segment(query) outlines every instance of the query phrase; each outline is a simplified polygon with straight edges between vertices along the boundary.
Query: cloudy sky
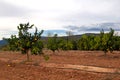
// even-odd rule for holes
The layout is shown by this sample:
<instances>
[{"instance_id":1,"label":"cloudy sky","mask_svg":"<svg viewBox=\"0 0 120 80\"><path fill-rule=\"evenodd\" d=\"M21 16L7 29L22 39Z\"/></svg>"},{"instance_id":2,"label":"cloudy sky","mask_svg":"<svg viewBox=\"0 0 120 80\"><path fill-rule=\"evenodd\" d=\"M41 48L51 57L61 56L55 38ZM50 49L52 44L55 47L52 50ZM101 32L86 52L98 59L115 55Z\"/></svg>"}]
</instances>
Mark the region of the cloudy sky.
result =
<instances>
[{"instance_id":1,"label":"cloudy sky","mask_svg":"<svg viewBox=\"0 0 120 80\"><path fill-rule=\"evenodd\" d=\"M38 27L38 29L49 30L63 30L67 29L66 26L78 26L94 24L104 23L108 22L119 23L120 21L120 0L0 0L0 39L3 37L8 37L12 34L16 34L17 32L17 27L19 24L20 23L25 23L30 22L31 24L35 24L36 27Z\"/></svg>"}]
</instances>

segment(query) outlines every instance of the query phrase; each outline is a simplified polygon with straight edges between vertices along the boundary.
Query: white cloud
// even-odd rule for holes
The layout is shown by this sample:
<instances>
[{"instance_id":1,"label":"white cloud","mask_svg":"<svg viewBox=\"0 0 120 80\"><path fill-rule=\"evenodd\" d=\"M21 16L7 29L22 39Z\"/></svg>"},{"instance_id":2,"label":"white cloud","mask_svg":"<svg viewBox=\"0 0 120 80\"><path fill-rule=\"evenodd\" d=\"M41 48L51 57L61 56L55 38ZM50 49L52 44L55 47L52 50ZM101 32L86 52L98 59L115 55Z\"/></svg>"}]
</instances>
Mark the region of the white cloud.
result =
<instances>
[{"instance_id":1,"label":"white cloud","mask_svg":"<svg viewBox=\"0 0 120 80\"><path fill-rule=\"evenodd\" d=\"M29 12L31 11L29 9L25 9L25 8L14 5L13 5L9 3L3 2L5 1L0 1L0 17L21 17L27 15L28 11Z\"/></svg>"},{"instance_id":2,"label":"white cloud","mask_svg":"<svg viewBox=\"0 0 120 80\"><path fill-rule=\"evenodd\" d=\"M33 24L40 29L45 29L43 30L50 29L64 29L64 26L73 25L77 26L100 23L107 22L120 22L120 10L119 3L120 5L120 0L23 0L1 0L0 3L0 30L5 30L16 31L17 29L17 27L16 26L20 24L18 23L25 23L29 21L32 25Z\"/></svg>"}]
</instances>

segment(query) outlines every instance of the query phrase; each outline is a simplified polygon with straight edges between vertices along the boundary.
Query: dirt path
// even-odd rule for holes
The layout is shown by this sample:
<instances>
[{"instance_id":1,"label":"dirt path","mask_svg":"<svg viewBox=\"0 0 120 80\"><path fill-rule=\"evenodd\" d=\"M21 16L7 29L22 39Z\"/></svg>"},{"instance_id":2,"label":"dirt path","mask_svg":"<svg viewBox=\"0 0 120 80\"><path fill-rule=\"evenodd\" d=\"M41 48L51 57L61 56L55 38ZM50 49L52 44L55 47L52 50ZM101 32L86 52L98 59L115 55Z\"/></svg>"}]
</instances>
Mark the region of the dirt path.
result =
<instances>
[{"instance_id":1,"label":"dirt path","mask_svg":"<svg viewBox=\"0 0 120 80\"><path fill-rule=\"evenodd\" d=\"M97 67L91 66L78 65L64 64L48 63L42 63L39 65L46 67L60 68L65 69L75 69L80 70L93 72L106 73L119 73L120 75L120 69L108 68Z\"/></svg>"}]
</instances>

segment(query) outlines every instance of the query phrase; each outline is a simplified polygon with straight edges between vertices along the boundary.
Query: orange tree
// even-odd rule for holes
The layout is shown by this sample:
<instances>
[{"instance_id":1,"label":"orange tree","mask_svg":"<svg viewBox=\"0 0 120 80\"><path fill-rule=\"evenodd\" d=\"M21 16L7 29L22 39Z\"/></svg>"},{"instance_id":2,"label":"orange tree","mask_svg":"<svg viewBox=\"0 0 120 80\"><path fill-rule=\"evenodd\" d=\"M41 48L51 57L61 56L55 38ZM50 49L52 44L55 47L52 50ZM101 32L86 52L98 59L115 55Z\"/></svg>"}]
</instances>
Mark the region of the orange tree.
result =
<instances>
[{"instance_id":1,"label":"orange tree","mask_svg":"<svg viewBox=\"0 0 120 80\"><path fill-rule=\"evenodd\" d=\"M77 46L79 50L89 50L90 48L89 41L90 43L89 38L85 33L83 36L82 34L82 36L78 41L78 42Z\"/></svg>"},{"instance_id":2,"label":"orange tree","mask_svg":"<svg viewBox=\"0 0 120 80\"><path fill-rule=\"evenodd\" d=\"M43 45L41 39L40 41L41 37L41 36L43 32L43 31L42 29L39 33L36 27L35 30L35 32L34 33L30 33L29 30L30 28L31 30L34 25L31 25L28 23L25 24L19 24L19 26L17 27L19 31L18 34L18 38L14 37L12 37L8 40L11 41L16 40L14 42L10 43L10 45L15 45L13 47L19 49L22 53L27 55L27 61L31 60L29 59L29 55L30 53L28 52L31 52L31 54L35 54L35 55L43 53L42 52ZM11 47L13 46L9 46ZM14 47L15 46L17 47Z\"/></svg>"},{"instance_id":3,"label":"orange tree","mask_svg":"<svg viewBox=\"0 0 120 80\"><path fill-rule=\"evenodd\" d=\"M1 47L1 51L2 50L5 51L3 50L8 51L19 51L18 44L17 46L18 37L17 39L16 35L11 35L11 37L9 38L4 38L3 36L3 40L7 43L5 45Z\"/></svg>"},{"instance_id":4,"label":"orange tree","mask_svg":"<svg viewBox=\"0 0 120 80\"><path fill-rule=\"evenodd\" d=\"M17 39L16 35L11 35L11 38L6 39L7 38L3 38L3 40L6 40L8 43L8 45L6 45L6 49L9 50L14 51L18 51L19 50L18 43L17 44L18 38Z\"/></svg>"},{"instance_id":5,"label":"orange tree","mask_svg":"<svg viewBox=\"0 0 120 80\"><path fill-rule=\"evenodd\" d=\"M113 50L113 47L115 42L114 37L114 31L111 27L110 32L105 34L103 29L100 33L100 39L101 45L100 43L101 47L101 50L103 50L106 56L106 54L109 50L112 54Z\"/></svg>"},{"instance_id":6,"label":"orange tree","mask_svg":"<svg viewBox=\"0 0 120 80\"><path fill-rule=\"evenodd\" d=\"M58 46L58 42L57 35L56 33L53 37L49 37L47 44L47 48L53 51L54 53L56 49L57 51L59 47Z\"/></svg>"}]
</instances>

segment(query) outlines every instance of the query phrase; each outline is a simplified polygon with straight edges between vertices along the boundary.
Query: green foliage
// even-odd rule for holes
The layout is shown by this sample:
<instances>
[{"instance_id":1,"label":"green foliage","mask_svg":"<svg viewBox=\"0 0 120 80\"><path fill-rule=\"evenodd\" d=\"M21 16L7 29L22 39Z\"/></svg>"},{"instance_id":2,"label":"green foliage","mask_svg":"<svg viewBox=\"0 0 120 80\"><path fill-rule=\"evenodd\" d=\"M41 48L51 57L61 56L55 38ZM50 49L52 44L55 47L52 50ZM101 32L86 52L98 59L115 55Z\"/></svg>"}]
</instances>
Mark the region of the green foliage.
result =
<instances>
[{"instance_id":1,"label":"green foliage","mask_svg":"<svg viewBox=\"0 0 120 80\"><path fill-rule=\"evenodd\" d=\"M79 45L77 45L79 50L89 50L90 46L88 43L89 41L89 39L87 35L81 35L83 36L79 39L78 44Z\"/></svg>"},{"instance_id":2,"label":"green foliage","mask_svg":"<svg viewBox=\"0 0 120 80\"><path fill-rule=\"evenodd\" d=\"M43 45L40 39L41 39L41 35L43 32L43 30L39 32L38 31L36 27L35 30L35 31L33 35L31 35L33 34L29 32L30 28L31 30L34 25L30 25L29 23L25 24L19 24L18 28L19 32L18 34L18 38L15 37L17 36L10 36L12 37L8 39L8 41L10 45L10 50L20 50L23 54L27 54L27 60L29 60L29 52L31 52L31 54L36 54L34 55L38 54L41 54L42 52Z\"/></svg>"},{"instance_id":3,"label":"green foliage","mask_svg":"<svg viewBox=\"0 0 120 80\"><path fill-rule=\"evenodd\" d=\"M57 38L57 34L55 34L54 37L49 37L47 45L47 48L53 51L54 53L55 51L56 50L60 50L58 49L65 50L72 50L74 46L72 41L68 40L70 41L63 39L59 39Z\"/></svg>"},{"instance_id":4,"label":"green foliage","mask_svg":"<svg viewBox=\"0 0 120 80\"><path fill-rule=\"evenodd\" d=\"M101 46L100 44L101 44L100 40L100 36L95 36L93 42L94 45L92 45L94 51L95 50L100 50Z\"/></svg>"},{"instance_id":5,"label":"green foliage","mask_svg":"<svg viewBox=\"0 0 120 80\"><path fill-rule=\"evenodd\" d=\"M3 40L7 40L8 44L8 46L6 45L8 48L8 50L14 51L18 51L19 49L18 45L19 47L19 43L16 41L18 41L18 37L17 39L16 35L11 35L11 38L5 39Z\"/></svg>"},{"instance_id":6,"label":"green foliage","mask_svg":"<svg viewBox=\"0 0 120 80\"><path fill-rule=\"evenodd\" d=\"M77 50L77 41L75 40L73 40L71 41L72 47L73 50Z\"/></svg>"},{"instance_id":7,"label":"green foliage","mask_svg":"<svg viewBox=\"0 0 120 80\"><path fill-rule=\"evenodd\" d=\"M42 41L38 40L40 41L35 42L37 43L32 43L31 52L31 53L36 55L42 53L43 44Z\"/></svg>"},{"instance_id":8,"label":"green foliage","mask_svg":"<svg viewBox=\"0 0 120 80\"><path fill-rule=\"evenodd\" d=\"M19 38L18 42L20 43L19 47L21 48L23 54L24 53L25 53L29 50L31 50L32 54L38 54L42 53L42 51L43 45L41 41L40 40L42 32L43 34L43 29L42 31L38 33L37 27L36 29L35 27L35 32L33 36L30 32L28 32L29 29L33 29L31 28L35 25L29 25L29 23L25 24L21 24L18 26L19 34Z\"/></svg>"},{"instance_id":9,"label":"green foliage","mask_svg":"<svg viewBox=\"0 0 120 80\"><path fill-rule=\"evenodd\" d=\"M64 50L72 50L73 49L73 45L71 41L66 41L68 42L65 42L63 47L61 48Z\"/></svg>"},{"instance_id":10,"label":"green foliage","mask_svg":"<svg viewBox=\"0 0 120 80\"><path fill-rule=\"evenodd\" d=\"M57 34L55 34L54 37L49 37L47 45L47 48L53 51L54 53L56 49L57 51L58 49L58 43Z\"/></svg>"},{"instance_id":11,"label":"green foliage","mask_svg":"<svg viewBox=\"0 0 120 80\"><path fill-rule=\"evenodd\" d=\"M105 56L108 51L113 52L114 40L115 42L114 37L114 30L112 29L110 29L110 32L105 34L104 31L101 31L101 35L100 33L101 39L100 37L101 41L101 49L105 52Z\"/></svg>"},{"instance_id":12,"label":"green foliage","mask_svg":"<svg viewBox=\"0 0 120 80\"><path fill-rule=\"evenodd\" d=\"M95 36L91 35L87 36L88 35L82 35L82 36L78 41L77 48L80 50L100 50L104 51L105 55L106 55L106 54L109 50L112 54L113 50L119 50L120 46L120 37L118 36L114 36L114 30L112 29L110 29L109 33L104 33L104 31L103 29L100 33L100 35Z\"/></svg>"},{"instance_id":13,"label":"green foliage","mask_svg":"<svg viewBox=\"0 0 120 80\"><path fill-rule=\"evenodd\" d=\"M61 39L60 38L58 45L59 45L59 49L66 50L74 50L72 49L76 47L72 44L75 43L69 40Z\"/></svg>"},{"instance_id":14,"label":"green foliage","mask_svg":"<svg viewBox=\"0 0 120 80\"><path fill-rule=\"evenodd\" d=\"M114 41L113 50L120 50L120 36L114 36L114 40L113 38Z\"/></svg>"}]
</instances>

